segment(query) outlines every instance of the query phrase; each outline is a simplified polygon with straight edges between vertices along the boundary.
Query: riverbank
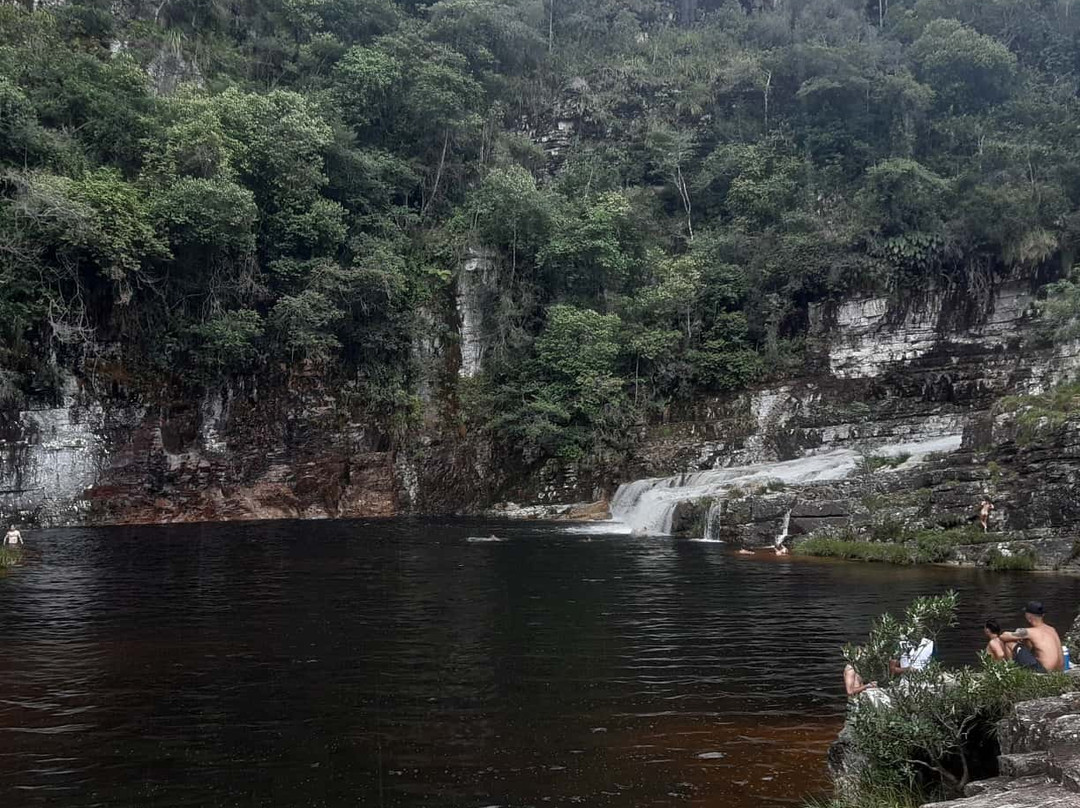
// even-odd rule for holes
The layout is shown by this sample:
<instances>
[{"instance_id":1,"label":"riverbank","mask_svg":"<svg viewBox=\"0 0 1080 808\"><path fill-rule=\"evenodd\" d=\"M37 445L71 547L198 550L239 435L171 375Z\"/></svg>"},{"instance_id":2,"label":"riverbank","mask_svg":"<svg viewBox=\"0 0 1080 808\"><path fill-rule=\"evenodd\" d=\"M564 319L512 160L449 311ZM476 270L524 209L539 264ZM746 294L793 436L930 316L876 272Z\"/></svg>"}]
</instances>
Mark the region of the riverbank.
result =
<instances>
[{"instance_id":1,"label":"riverbank","mask_svg":"<svg viewBox=\"0 0 1080 808\"><path fill-rule=\"evenodd\" d=\"M1080 572L1080 542L1065 532L1045 530L993 532L985 533L977 528L933 529L910 530L895 526L887 531L874 531L864 535L851 530L819 534L795 540L793 552L797 555L905 565L918 564L944 564L985 568L997 571L1035 571Z\"/></svg>"},{"instance_id":2,"label":"riverbank","mask_svg":"<svg viewBox=\"0 0 1080 808\"><path fill-rule=\"evenodd\" d=\"M0 547L0 569L4 569L15 566L20 563L23 559L24 554L22 550L17 548L4 547Z\"/></svg>"}]
</instances>

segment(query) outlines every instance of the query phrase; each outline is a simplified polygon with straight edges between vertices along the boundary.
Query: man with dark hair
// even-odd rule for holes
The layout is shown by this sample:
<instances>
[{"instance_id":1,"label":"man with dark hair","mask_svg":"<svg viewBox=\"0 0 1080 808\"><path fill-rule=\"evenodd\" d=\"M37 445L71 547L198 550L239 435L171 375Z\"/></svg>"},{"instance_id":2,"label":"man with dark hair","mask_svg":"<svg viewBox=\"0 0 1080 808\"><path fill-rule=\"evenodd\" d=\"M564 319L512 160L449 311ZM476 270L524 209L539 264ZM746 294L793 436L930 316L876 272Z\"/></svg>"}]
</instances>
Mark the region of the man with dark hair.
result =
<instances>
[{"instance_id":1,"label":"man with dark hair","mask_svg":"<svg viewBox=\"0 0 1080 808\"><path fill-rule=\"evenodd\" d=\"M1030 601L1024 608L1025 618L1029 626L1000 634L1000 639L1005 643L1016 642L1012 657L1017 664L1040 673L1064 670L1064 661L1061 640L1056 630L1045 622L1045 607L1040 601Z\"/></svg>"},{"instance_id":2,"label":"man with dark hair","mask_svg":"<svg viewBox=\"0 0 1080 808\"><path fill-rule=\"evenodd\" d=\"M993 659L999 661L1011 659L1011 646L1004 643L1001 638L1002 631L1000 625L996 619L988 619L984 625L984 634L988 640L986 648L986 653Z\"/></svg>"}]
</instances>

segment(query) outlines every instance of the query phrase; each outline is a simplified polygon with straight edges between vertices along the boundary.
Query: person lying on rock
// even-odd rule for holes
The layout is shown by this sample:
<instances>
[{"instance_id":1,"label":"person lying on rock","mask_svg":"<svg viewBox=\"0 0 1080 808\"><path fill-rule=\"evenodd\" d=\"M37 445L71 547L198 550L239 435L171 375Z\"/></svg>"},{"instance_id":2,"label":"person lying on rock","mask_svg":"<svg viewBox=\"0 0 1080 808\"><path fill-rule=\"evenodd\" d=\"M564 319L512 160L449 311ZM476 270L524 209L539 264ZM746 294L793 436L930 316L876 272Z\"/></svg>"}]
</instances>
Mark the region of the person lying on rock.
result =
<instances>
[{"instance_id":1,"label":"person lying on rock","mask_svg":"<svg viewBox=\"0 0 1080 808\"><path fill-rule=\"evenodd\" d=\"M1056 630L1045 622L1045 607L1040 601L1030 601L1024 608L1024 615L1029 627L1018 628L1011 632L1001 633L1000 638L1005 643L1016 643L1012 656L1013 661L1022 666L1040 673L1064 670L1064 661L1061 640Z\"/></svg>"},{"instance_id":2,"label":"person lying on rock","mask_svg":"<svg viewBox=\"0 0 1080 808\"><path fill-rule=\"evenodd\" d=\"M984 634L988 641L985 651L991 658L997 661L1008 660L1012 658L1012 649L1015 643L1006 644L1001 638L1002 631L999 622L994 619L988 619L985 623L983 628Z\"/></svg>"},{"instance_id":3,"label":"person lying on rock","mask_svg":"<svg viewBox=\"0 0 1080 808\"><path fill-rule=\"evenodd\" d=\"M4 547L14 547L23 545L23 540L20 531L12 524L5 535L3 543Z\"/></svg>"}]
</instances>

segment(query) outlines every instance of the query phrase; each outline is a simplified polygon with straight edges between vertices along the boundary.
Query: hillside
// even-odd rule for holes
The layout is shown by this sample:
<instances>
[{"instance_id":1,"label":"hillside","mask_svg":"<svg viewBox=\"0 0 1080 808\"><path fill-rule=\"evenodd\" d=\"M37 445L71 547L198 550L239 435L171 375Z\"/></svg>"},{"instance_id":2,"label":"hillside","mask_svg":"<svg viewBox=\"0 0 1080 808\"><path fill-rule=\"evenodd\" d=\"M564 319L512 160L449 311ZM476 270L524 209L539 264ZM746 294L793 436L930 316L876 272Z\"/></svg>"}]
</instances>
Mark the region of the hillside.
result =
<instances>
[{"instance_id":1,"label":"hillside","mask_svg":"<svg viewBox=\"0 0 1080 808\"><path fill-rule=\"evenodd\" d=\"M470 511L500 502L598 500L626 479L785 457L847 439L831 426L886 422L960 434L1007 395L1039 393L1072 377L1079 294L1072 272L1080 225L1078 14L1069 0L742 0L246 0L5 4L0 20L0 512L27 522L145 521ZM813 404L798 404L794 444L759 419L756 401L802 401L808 388Z\"/></svg>"}]
</instances>

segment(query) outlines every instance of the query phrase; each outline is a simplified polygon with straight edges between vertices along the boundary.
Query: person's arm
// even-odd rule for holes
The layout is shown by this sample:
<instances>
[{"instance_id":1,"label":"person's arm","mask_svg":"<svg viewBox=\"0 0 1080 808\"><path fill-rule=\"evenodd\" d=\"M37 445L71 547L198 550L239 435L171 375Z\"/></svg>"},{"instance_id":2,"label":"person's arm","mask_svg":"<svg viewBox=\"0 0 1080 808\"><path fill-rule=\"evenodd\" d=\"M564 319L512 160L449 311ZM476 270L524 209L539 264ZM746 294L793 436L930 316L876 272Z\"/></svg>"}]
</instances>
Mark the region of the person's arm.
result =
<instances>
[{"instance_id":1,"label":"person's arm","mask_svg":"<svg viewBox=\"0 0 1080 808\"><path fill-rule=\"evenodd\" d=\"M889 659L889 671L891 676L895 677L905 673L911 668L901 666L900 661L893 659Z\"/></svg>"},{"instance_id":2,"label":"person's arm","mask_svg":"<svg viewBox=\"0 0 1080 808\"><path fill-rule=\"evenodd\" d=\"M1003 643L1013 643L1023 641L1029 639L1029 631L1025 628L1018 628L1011 632L1004 632L999 636Z\"/></svg>"}]
</instances>

